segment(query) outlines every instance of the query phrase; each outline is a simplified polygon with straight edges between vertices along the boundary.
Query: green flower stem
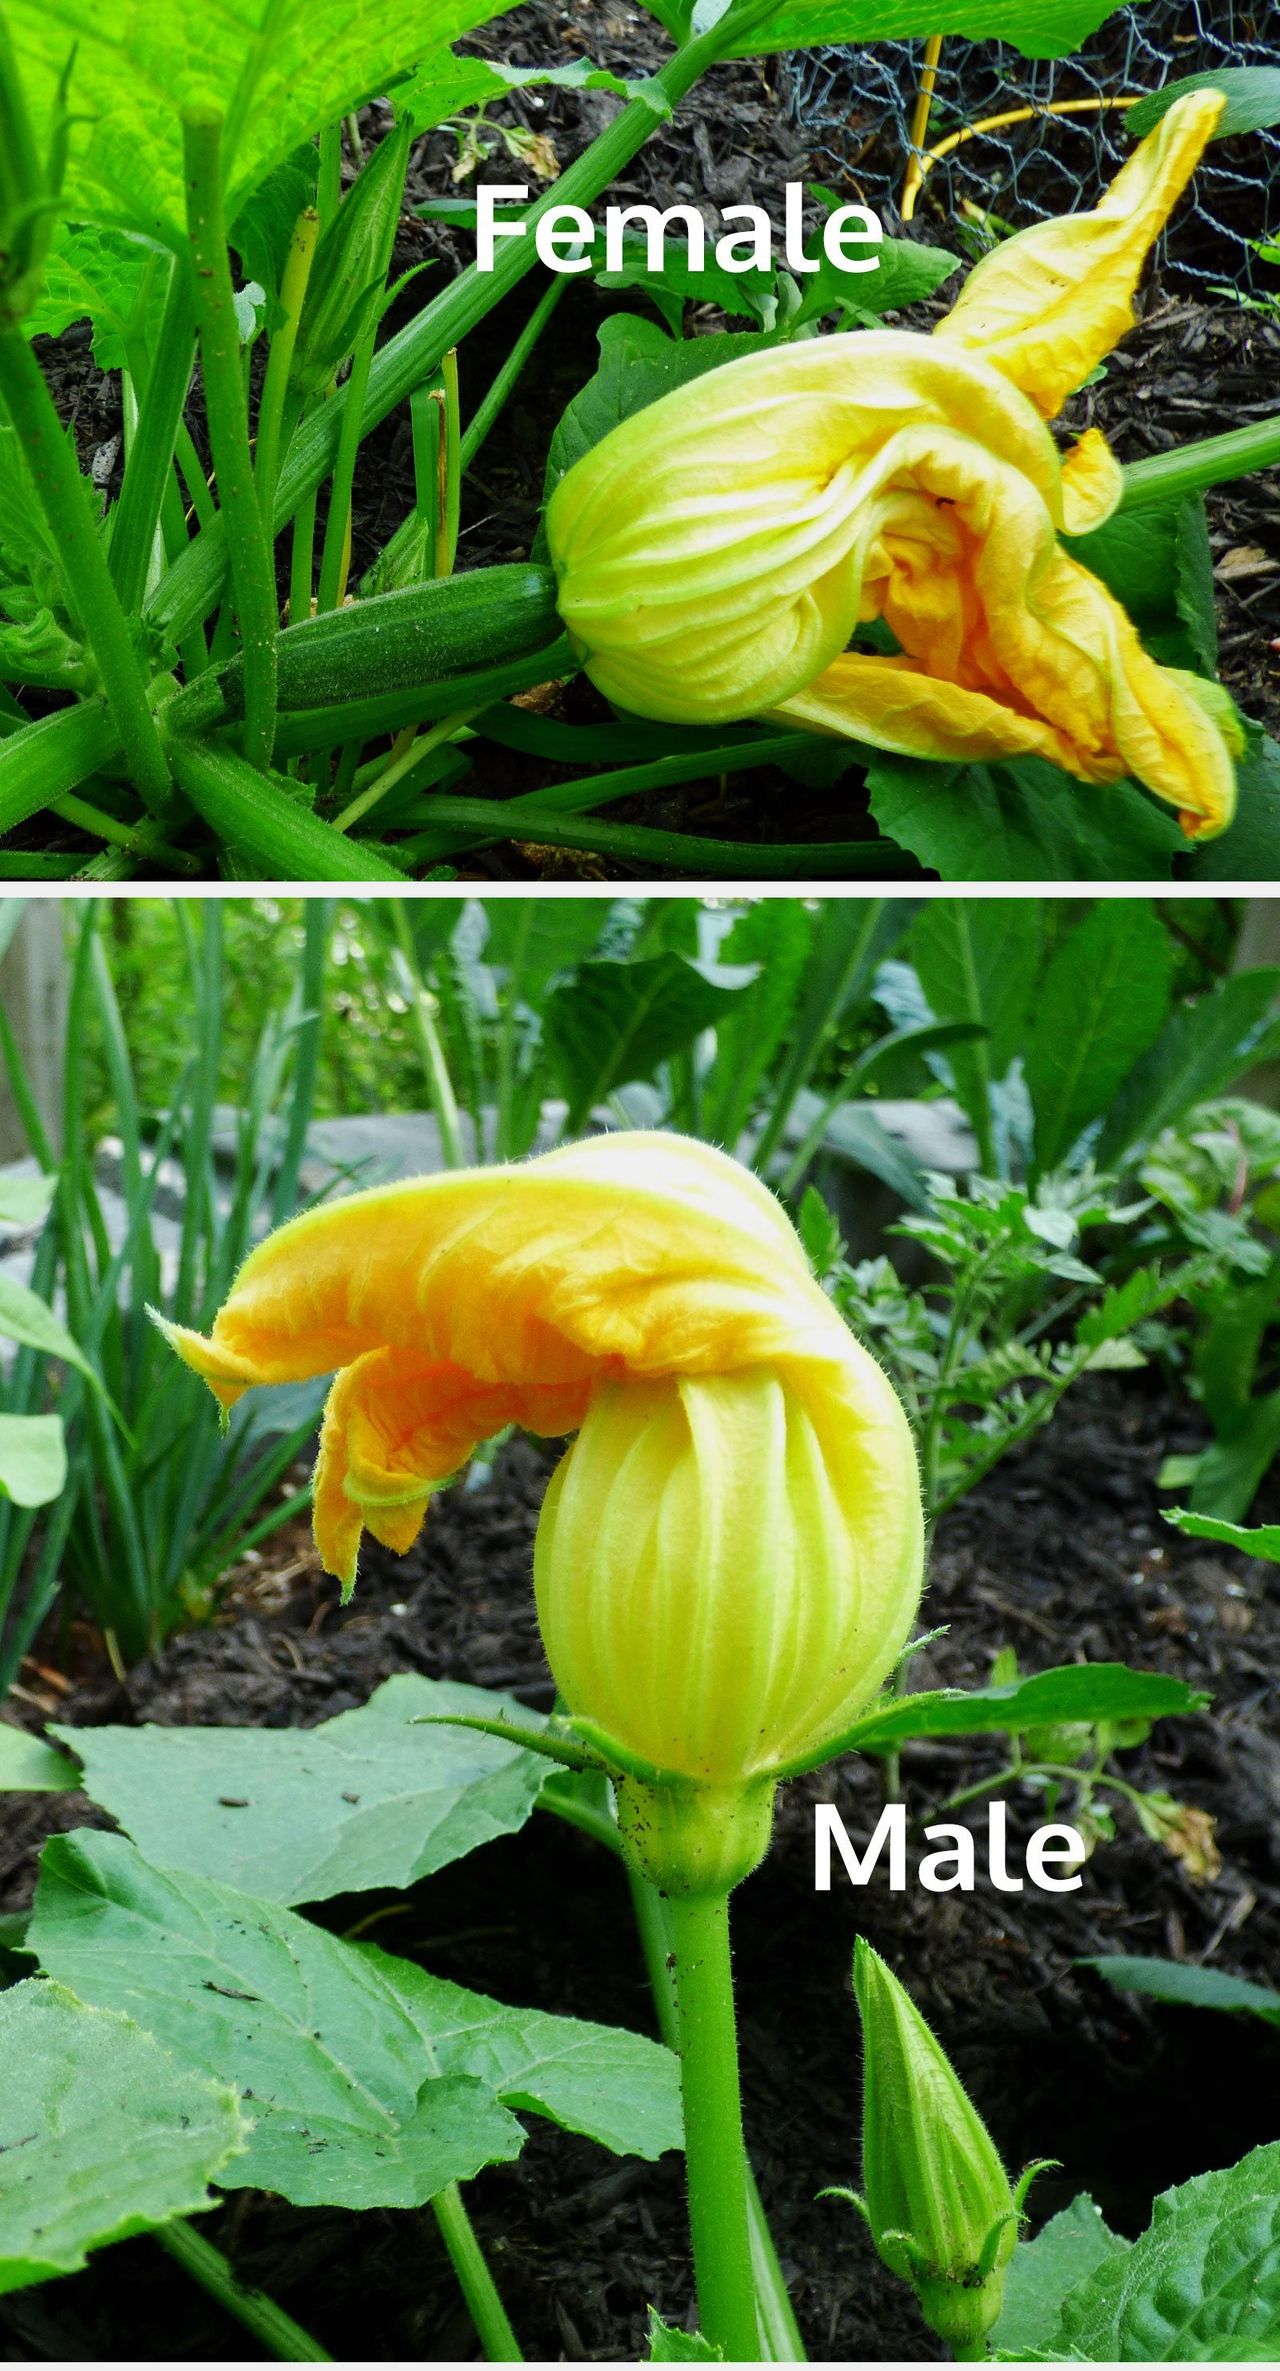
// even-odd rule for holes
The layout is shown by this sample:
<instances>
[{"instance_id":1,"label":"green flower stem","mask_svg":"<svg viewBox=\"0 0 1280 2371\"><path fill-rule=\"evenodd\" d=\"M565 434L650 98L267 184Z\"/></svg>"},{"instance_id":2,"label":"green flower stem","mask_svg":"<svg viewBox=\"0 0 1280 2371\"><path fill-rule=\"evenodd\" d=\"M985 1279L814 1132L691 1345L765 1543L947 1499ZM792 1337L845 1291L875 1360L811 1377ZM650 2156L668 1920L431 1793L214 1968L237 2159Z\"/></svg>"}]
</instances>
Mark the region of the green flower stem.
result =
<instances>
[{"instance_id":1,"label":"green flower stem","mask_svg":"<svg viewBox=\"0 0 1280 2371\"><path fill-rule=\"evenodd\" d=\"M552 277L524 328L512 345L495 379L477 408L461 438L459 459L462 474L470 468L506 405L531 356L570 284L569 276L557 274Z\"/></svg>"},{"instance_id":2,"label":"green flower stem","mask_svg":"<svg viewBox=\"0 0 1280 2371\"><path fill-rule=\"evenodd\" d=\"M108 560L123 609L135 615L144 603L159 522L192 373L194 342L190 286L184 270L174 261L156 342L149 358L137 426L129 446L120 499L112 516Z\"/></svg>"},{"instance_id":3,"label":"green flower stem","mask_svg":"<svg viewBox=\"0 0 1280 2371\"><path fill-rule=\"evenodd\" d=\"M487 2359L493 2362L520 2362L524 2359L469 2218L457 2184L453 2182L430 2202Z\"/></svg>"},{"instance_id":4,"label":"green flower stem","mask_svg":"<svg viewBox=\"0 0 1280 2371\"><path fill-rule=\"evenodd\" d=\"M376 329L375 319L356 348L344 394L347 399L342 410L338 448L335 459L316 596L316 612L332 611L341 605L350 561L354 478L360 449L365 395L372 367Z\"/></svg>"},{"instance_id":5,"label":"green flower stem","mask_svg":"<svg viewBox=\"0 0 1280 2371\"><path fill-rule=\"evenodd\" d=\"M246 412L238 330L223 218L221 149L222 118L203 112L184 118L184 168L206 412L244 658L244 718L242 745L247 760L264 772L270 764L275 730L277 601L272 548L256 490Z\"/></svg>"},{"instance_id":6,"label":"green flower stem","mask_svg":"<svg viewBox=\"0 0 1280 2371\"><path fill-rule=\"evenodd\" d=\"M483 275L471 266L386 344L374 358L362 407L360 434L366 436L438 368L445 354L465 338L537 262L533 229L544 214L563 203L590 207L627 166L663 121L661 106L673 108L729 47L729 32L715 27L683 46L652 81L652 97L634 99L528 211L526 237L499 241L494 271ZM274 527L277 531L333 469L346 411L354 403L351 383L301 424L283 465L277 491ZM227 552L221 529L199 536L168 574L152 605L157 619L178 635L216 606L227 566Z\"/></svg>"},{"instance_id":7,"label":"green flower stem","mask_svg":"<svg viewBox=\"0 0 1280 2371\"><path fill-rule=\"evenodd\" d=\"M465 707L445 717L423 734L411 738L400 754L374 768L372 776L334 820L334 830L345 832L364 816L389 790L402 781L435 749L451 739L479 713L476 707Z\"/></svg>"},{"instance_id":8,"label":"green flower stem","mask_svg":"<svg viewBox=\"0 0 1280 2371\"><path fill-rule=\"evenodd\" d=\"M290 624L299 623L311 614L314 570L314 550L317 504L316 491L312 490L305 496L293 520L291 547L290 582L288 620Z\"/></svg>"},{"instance_id":9,"label":"green flower stem","mask_svg":"<svg viewBox=\"0 0 1280 2371\"><path fill-rule=\"evenodd\" d=\"M803 2340L795 2317L755 2179L747 2164L747 2206L752 2267L764 2359L780 2363L803 2363L806 2359ZM662 2041L675 2052L679 2053L679 2023L668 1900L624 1856L634 1914L648 1973ZM601 1812L587 1832L599 1835L617 1852L622 1844L616 1822ZM547 1799L553 1809L562 1809L553 1796Z\"/></svg>"},{"instance_id":10,"label":"green flower stem","mask_svg":"<svg viewBox=\"0 0 1280 2371\"><path fill-rule=\"evenodd\" d=\"M332 2357L271 2298L240 2283L226 2257L188 2222L178 2219L157 2229L152 2236L209 2294L248 2329L270 2356L283 2360L331 2361Z\"/></svg>"},{"instance_id":11,"label":"green flower stem","mask_svg":"<svg viewBox=\"0 0 1280 2371\"><path fill-rule=\"evenodd\" d=\"M403 899L394 900L391 909L393 931L411 994L411 1015L432 1107L439 1127L446 1166L454 1170L466 1167L468 1155L463 1144L460 1113L445 1053L436 1025L433 1003L422 976L409 918Z\"/></svg>"},{"instance_id":12,"label":"green flower stem","mask_svg":"<svg viewBox=\"0 0 1280 2371\"><path fill-rule=\"evenodd\" d=\"M461 494L461 438L458 360L456 348L451 348L441 361L442 384L439 453L439 496L437 504L437 528L434 560L435 574L441 578L454 574L460 528Z\"/></svg>"},{"instance_id":13,"label":"green flower stem","mask_svg":"<svg viewBox=\"0 0 1280 2371\"><path fill-rule=\"evenodd\" d=\"M1261 469L1280 465L1280 415L1273 415L1257 423L1211 438L1197 441L1126 466L1120 507L1123 512L1171 501Z\"/></svg>"},{"instance_id":14,"label":"green flower stem","mask_svg":"<svg viewBox=\"0 0 1280 2371\"><path fill-rule=\"evenodd\" d=\"M89 802L69 792L61 798L50 802L50 811L61 819L123 850L130 855L150 861L163 859L175 872L190 872L196 869L195 860L158 836L153 827L144 829L122 823Z\"/></svg>"},{"instance_id":15,"label":"green flower stem","mask_svg":"<svg viewBox=\"0 0 1280 2371\"><path fill-rule=\"evenodd\" d=\"M770 879L924 878L912 859L887 841L866 841L764 844L736 842L595 818L574 820L530 795L529 805L442 794L431 801L431 812L439 821L428 831L404 842L405 856L415 862L437 862L450 852L518 837L535 843L615 856L642 866L647 873L662 865L699 877ZM503 821L505 808L520 805L520 816ZM597 798L610 795L596 787Z\"/></svg>"},{"instance_id":16,"label":"green flower stem","mask_svg":"<svg viewBox=\"0 0 1280 2371\"><path fill-rule=\"evenodd\" d=\"M747 2162L743 2135L730 1949L728 1895L671 1896L668 1903L673 1935L679 2024L690 2227L702 2336L729 2361L754 2362L762 2359L752 2269L747 2198Z\"/></svg>"},{"instance_id":17,"label":"green flower stem","mask_svg":"<svg viewBox=\"0 0 1280 2371\"><path fill-rule=\"evenodd\" d=\"M273 517L275 491L284 436L289 378L299 325L319 233L319 215L314 205L303 209L294 230L280 285L281 322L272 333L258 416L255 455L255 475L263 520Z\"/></svg>"},{"instance_id":18,"label":"green flower stem","mask_svg":"<svg viewBox=\"0 0 1280 2371\"><path fill-rule=\"evenodd\" d=\"M145 678L103 550L89 492L36 359L20 328L0 329L0 396L21 444L34 486L57 548L71 606L95 660L130 775L148 807L158 815L171 808L172 792L167 762L148 701Z\"/></svg>"}]
</instances>

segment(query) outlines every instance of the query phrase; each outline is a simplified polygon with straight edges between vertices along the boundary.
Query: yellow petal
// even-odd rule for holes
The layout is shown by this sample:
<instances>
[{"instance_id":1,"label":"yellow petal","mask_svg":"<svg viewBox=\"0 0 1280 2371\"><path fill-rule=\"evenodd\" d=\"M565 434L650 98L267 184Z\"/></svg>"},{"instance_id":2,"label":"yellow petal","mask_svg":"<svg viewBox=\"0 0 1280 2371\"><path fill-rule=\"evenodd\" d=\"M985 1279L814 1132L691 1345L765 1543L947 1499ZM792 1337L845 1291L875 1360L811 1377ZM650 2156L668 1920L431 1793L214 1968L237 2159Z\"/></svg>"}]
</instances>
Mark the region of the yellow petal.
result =
<instances>
[{"instance_id":1,"label":"yellow petal","mask_svg":"<svg viewBox=\"0 0 1280 2371\"><path fill-rule=\"evenodd\" d=\"M1133 298L1146 256L1194 171L1227 103L1221 93L1202 89L1179 99L1133 154L1096 210L1035 224L999 245L974 268L958 301L934 334L951 348L974 351L1028 395L1046 419L1055 418L1064 403L1134 324Z\"/></svg>"},{"instance_id":2,"label":"yellow petal","mask_svg":"<svg viewBox=\"0 0 1280 2371\"><path fill-rule=\"evenodd\" d=\"M1101 431L1091 427L1064 453L1062 470L1063 530L1070 536L1080 536L1101 527L1117 508L1124 490L1124 470Z\"/></svg>"},{"instance_id":3,"label":"yellow petal","mask_svg":"<svg viewBox=\"0 0 1280 2371\"><path fill-rule=\"evenodd\" d=\"M887 747L950 759L1040 754L1086 781L1111 781L1130 775L1174 807L1188 836L1209 837L1225 828L1235 808L1235 766L1219 727L1174 672L1156 666L1110 592L1059 546L1049 511L1024 476L961 435L902 432L892 481L880 501L880 537L868 563L867 582L876 585L880 611L902 646L906 664L844 653L811 685L774 710L785 718Z\"/></svg>"},{"instance_id":4,"label":"yellow petal","mask_svg":"<svg viewBox=\"0 0 1280 2371\"><path fill-rule=\"evenodd\" d=\"M551 1434L580 1423L591 1394L612 1380L676 1374L723 1374L769 1363L844 1424L851 1444L889 1428L904 1441L905 1420L886 1378L851 1336L812 1277L797 1235L772 1194L738 1163L698 1142L666 1134L621 1133L592 1139L519 1166L461 1172L376 1189L311 1211L277 1231L248 1258L207 1340L173 1329L174 1348L223 1393L343 1369L329 1399L317 1483L317 1529L327 1561L349 1582L362 1521L400 1547L419 1520L431 1488L457 1468L475 1444L509 1421Z\"/></svg>"},{"instance_id":5,"label":"yellow petal","mask_svg":"<svg viewBox=\"0 0 1280 2371\"><path fill-rule=\"evenodd\" d=\"M885 331L810 340L743 359L694 381L624 422L570 470L552 497L546 521L562 617L597 688L623 708L664 721L721 723L757 713L809 683L845 646L861 611L860 578L887 456L907 424L920 431L958 429L1020 470L1061 521L1060 465L1052 440L1031 406L977 357L962 356L914 333Z\"/></svg>"}]
</instances>

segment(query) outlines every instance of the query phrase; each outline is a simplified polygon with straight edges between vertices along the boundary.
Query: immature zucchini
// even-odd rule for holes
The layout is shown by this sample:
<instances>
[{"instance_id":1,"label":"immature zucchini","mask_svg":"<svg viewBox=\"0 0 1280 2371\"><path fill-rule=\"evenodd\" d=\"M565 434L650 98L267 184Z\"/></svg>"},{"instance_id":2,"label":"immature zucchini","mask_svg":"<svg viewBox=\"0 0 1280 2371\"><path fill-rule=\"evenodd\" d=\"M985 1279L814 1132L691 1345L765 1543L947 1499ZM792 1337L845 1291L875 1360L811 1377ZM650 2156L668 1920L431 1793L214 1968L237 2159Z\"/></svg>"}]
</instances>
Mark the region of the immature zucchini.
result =
<instances>
[{"instance_id":1,"label":"immature zucchini","mask_svg":"<svg viewBox=\"0 0 1280 2371\"><path fill-rule=\"evenodd\" d=\"M281 710L312 709L407 689L524 655L555 639L560 631L552 572L527 564L486 568L385 594L302 621L278 636L278 702ZM242 666L237 660L220 677L229 713L238 716L243 709Z\"/></svg>"}]
</instances>

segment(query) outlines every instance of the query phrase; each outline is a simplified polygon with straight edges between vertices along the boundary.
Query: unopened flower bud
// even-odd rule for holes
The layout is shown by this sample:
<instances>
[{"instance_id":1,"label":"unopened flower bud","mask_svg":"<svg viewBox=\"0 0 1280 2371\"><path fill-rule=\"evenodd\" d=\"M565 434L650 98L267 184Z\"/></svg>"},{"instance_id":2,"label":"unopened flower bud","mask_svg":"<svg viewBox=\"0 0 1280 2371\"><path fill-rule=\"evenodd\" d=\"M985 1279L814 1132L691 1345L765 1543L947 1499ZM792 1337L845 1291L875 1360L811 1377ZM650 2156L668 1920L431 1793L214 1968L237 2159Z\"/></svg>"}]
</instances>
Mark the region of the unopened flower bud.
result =
<instances>
[{"instance_id":1,"label":"unopened flower bud","mask_svg":"<svg viewBox=\"0 0 1280 2371\"><path fill-rule=\"evenodd\" d=\"M863 2208L882 2261L914 2289L926 2323L964 2359L977 2359L1002 2307L1006 2268L1015 2248L1020 2205L990 2136L944 2052L901 1985L873 1949L858 1939L853 1976L864 2036L863 2129Z\"/></svg>"},{"instance_id":2,"label":"unopened flower bud","mask_svg":"<svg viewBox=\"0 0 1280 2371\"><path fill-rule=\"evenodd\" d=\"M755 1865L767 1845L774 1780L779 1769L823 1748L868 1703L901 1655L917 1607L921 1573L919 1482L909 1430L890 1388L868 1361L863 1425L833 1418L779 1367L606 1385L550 1484L537 1533L535 1577L541 1631L559 1688L575 1720L639 1775L620 1784L620 1815L637 1859L668 1891L722 1890Z\"/></svg>"},{"instance_id":3,"label":"unopened flower bud","mask_svg":"<svg viewBox=\"0 0 1280 2371\"><path fill-rule=\"evenodd\" d=\"M290 371L290 387L296 395L308 398L330 389L382 301L394 243L411 138L407 121L377 146L320 238L310 270Z\"/></svg>"}]
</instances>

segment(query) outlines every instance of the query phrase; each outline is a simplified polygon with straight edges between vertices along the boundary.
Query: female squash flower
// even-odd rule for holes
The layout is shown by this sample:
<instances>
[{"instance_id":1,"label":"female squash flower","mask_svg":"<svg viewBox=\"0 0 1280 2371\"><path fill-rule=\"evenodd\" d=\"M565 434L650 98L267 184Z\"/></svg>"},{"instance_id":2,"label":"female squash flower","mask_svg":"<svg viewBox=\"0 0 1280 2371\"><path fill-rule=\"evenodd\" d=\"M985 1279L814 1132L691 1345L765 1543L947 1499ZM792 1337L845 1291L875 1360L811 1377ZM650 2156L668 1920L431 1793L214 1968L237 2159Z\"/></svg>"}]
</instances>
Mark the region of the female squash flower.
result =
<instances>
[{"instance_id":1,"label":"female squash flower","mask_svg":"<svg viewBox=\"0 0 1280 2371\"><path fill-rule=\"evenodd\" d=\"M249 1387L337 1371L324 1419L315 1484L316 1545L350 1593L362 1527L399 1553L413 1544L432 1492L485 1439L510 1422L542 1435L579 1432L549 1488L537 1543L536 1586L547 1655L570 1711L629 1767L655 1768L699 1800L709 1835L748 1788L758 1792L750 1866L767 1837L771 1774L838 1737L893 1669L906 1642L922 1583L922 1519L915 1456L906 1420L887 1378L853 1339L812 1276L796 1232L767 1188L727 1156L675 1135L622 1133L593 1139L521 1165L453 1173L366 1191L288 1222L248 1257L208 1337L165 1324L168 1339L228 1407Z\"/></svg>"},{"instance_id":2,"label":"female squash flower","mask_svg":"<svg viewBox=\"0 0 1280 2371\"><path fill-rule=\"evenodd\" d=\"M1097 430L1061 456L1046 425L1133 321L1132 299L1144 258L1197 163L1225 102L1209 90L1179 100L1137 150L1097 211L1020 232L984 258L935 335L884 330L796 342L711 371L619 425L565 475L547 509L561 614L595 684L620 707L664 721L718 723L764 714L906 754L966 760L1036 754L1089 783L1133 777L1174 806L1189 837L1212 837L1232 819L1236 789L1230 737L1188 678L1154 663L1114 596L1058 540L1100 526L1120 500L1121 470ZM882 619L900 646L891 657L849 650L855 628Z\"/></svg>"}]
</instances>

